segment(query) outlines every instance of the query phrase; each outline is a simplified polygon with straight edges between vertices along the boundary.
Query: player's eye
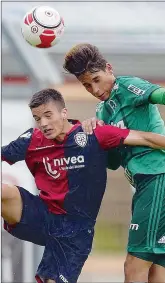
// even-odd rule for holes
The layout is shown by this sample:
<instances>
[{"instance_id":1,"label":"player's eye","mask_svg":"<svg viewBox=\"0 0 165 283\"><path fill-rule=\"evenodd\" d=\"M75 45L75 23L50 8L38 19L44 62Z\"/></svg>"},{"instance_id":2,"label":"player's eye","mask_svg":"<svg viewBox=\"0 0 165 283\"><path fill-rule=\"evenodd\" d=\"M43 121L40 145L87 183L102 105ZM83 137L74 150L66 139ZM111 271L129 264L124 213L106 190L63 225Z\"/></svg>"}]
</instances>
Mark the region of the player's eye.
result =
<instances>
[{"instance_id":1,"label":"player's eye","mask_svg":"<svg viewBox=\"0 0 165 283\"><path fill-rule=\"evenodd\" d=\"M95 83L99 82L99 79L98 78L94 80Z\"/></svg>"},{"instance_id":2,"label":"player's eye","mask_svg":"<svg viewBox=\"0 0 165 283\"><path fill-rule=\"evenodd\" d=\"M40 118L35 118L35 121L38 122L40 121Z\"/></svg>"},{"instance_id":3,"label":"player's eye","mask_svg":"<svg viewBox=\"0 0 165 283\"><path fill-rule=\"evenodd\" d=\"M84 84L84 87L87 89L91 88L90 87L90 85L88 84Z\"/></svg>"}]
</instances>

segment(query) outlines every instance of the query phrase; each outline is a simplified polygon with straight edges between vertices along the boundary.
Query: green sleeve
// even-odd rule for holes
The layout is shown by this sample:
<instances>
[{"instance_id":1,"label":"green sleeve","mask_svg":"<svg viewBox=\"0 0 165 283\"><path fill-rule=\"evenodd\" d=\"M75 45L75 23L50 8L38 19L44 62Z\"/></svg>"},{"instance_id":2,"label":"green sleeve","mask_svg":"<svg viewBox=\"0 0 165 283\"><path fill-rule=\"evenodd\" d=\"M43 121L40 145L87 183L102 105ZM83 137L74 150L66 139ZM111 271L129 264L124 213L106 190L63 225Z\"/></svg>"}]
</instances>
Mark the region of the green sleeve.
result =
<instances>
[{"instance_id":1,"label":"green sleeve","mask_svg":"<svg viewBox=\"0 0 165 283\"><path fill-rule=\"evenodd\" d=\"M165 88L159 88L157 89L151 93L150 97L149 98L149 102L153 104L158 104L165 105Z\"/></svg>"},{"instance_id":2,"label":"green sleeve","mask_svg":"<svg viewBox=\"0 0 165 283\"><path fill-rule=\"evenodd\" d=\"M151 94L152 93L157 89L158 89L162 86L154 84L153 84L147 81L137 77L127 77L129 78L124 78L121 80L123 88L123 92L126 94L122 96L123 103L126 103L135 107L149 103L149 98Z\"/></svg>"}]
</instances>

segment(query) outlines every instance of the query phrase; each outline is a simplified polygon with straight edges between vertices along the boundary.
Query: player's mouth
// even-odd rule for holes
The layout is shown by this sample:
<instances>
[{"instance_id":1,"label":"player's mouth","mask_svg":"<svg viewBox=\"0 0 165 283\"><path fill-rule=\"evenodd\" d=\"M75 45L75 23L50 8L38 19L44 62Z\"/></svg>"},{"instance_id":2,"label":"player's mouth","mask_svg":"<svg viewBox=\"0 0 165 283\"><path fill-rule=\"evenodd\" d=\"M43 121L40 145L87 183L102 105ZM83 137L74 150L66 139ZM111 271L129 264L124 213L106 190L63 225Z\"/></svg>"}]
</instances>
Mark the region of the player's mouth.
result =
<instances>
[{"instance_id":1,"label":"player's mouth","mask_svg":"<svg viewBox=\"0 0 165 283\"><path fill-rule=\"evenodd\" d=\"M102 100L106 100L107 98L107 93L105 92L99 96L98 95L98 99Z\"/></svg>"},{"instance_id":2,"label":"player's mouth","mask_svg":"<svg viewBox=\"0 0 165 283\"><path fill-rule=\"evenodd\" d=\"M45 129L44 131L44 135L47 136L51 135L53 131L52 129Z\"/></svg>"}]
</instances>

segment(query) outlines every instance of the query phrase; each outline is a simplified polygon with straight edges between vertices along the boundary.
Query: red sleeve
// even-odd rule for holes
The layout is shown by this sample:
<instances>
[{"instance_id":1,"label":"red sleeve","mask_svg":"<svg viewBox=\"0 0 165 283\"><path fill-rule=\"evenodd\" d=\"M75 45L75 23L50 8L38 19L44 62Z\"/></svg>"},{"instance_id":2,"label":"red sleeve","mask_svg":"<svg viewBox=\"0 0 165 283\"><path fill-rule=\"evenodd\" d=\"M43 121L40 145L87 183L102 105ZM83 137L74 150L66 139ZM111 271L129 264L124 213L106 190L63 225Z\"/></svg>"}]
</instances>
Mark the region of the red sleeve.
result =
<instances>
[{"instance_id":1,"label":"red sleeve","mask_svg":"<svg viewBox=\"0 0 165 283\"><path fill-rule=\"evenodd\" d=\"M96 137L100 145L103 149L110 149L108 148L116 147L122 144L124 144L123 143L125 139L128 135L130 131L129 129L121 129L117 127L109 125L106 125L102 126L97 126L95 130L94 131Z\"/></svg>"}]
</instances>

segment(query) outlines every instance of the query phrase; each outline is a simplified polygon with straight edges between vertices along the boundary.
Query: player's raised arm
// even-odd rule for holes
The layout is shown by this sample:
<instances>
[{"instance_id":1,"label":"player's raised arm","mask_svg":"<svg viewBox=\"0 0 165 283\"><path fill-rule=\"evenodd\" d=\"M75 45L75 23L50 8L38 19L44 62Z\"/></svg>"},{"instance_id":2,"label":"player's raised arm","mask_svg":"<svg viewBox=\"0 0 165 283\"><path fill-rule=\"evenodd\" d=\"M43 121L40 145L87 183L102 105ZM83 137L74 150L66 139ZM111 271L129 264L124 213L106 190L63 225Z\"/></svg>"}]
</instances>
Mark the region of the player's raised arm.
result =
<instances>
[{"instance_id":1,"label":"player's raised arm","mask_svg":"<svg viewBox=\"0 0 165 283\"><path fill-rule=\"evenodd\" d=\"M122 144L134 146L145 146L157 149L165 149L165 136L159 134L148 132L137 131L125 129L121 129L113 126L107 125L103 126L97 126L94 132L102 148L107 149L114 147L116 147Z\"/></svg>"},{"instance_id":2,"label":"player's raised arm","mask_svg":"<svg viewBox=\"0 0 165 283\"><path fill-rule=\"evenodd\" d=\"M1 151L1 157L2 161L5 161L12 165L13 164L19 161L21 161L25 159L26 153L31 141L31 139L33 132L33 128L31 128L21 135L15 140L9 143L8 145L2 146Z\"/></svg>"},{"instance_id":3,"label":"player's raised arm","mask_svg":"<svg viewBox=\"0 0 165 283\"><path fill-rule=\"evenodd\" d=\"M139 145L140 146L146 146L157 149L165 149L165 136L163 135L157 134L152 132L148 132L138 131L130 130L129 134L125 139L123 143L126 145L130 145L135 146Z\"/></svg>"}]
</instances>

